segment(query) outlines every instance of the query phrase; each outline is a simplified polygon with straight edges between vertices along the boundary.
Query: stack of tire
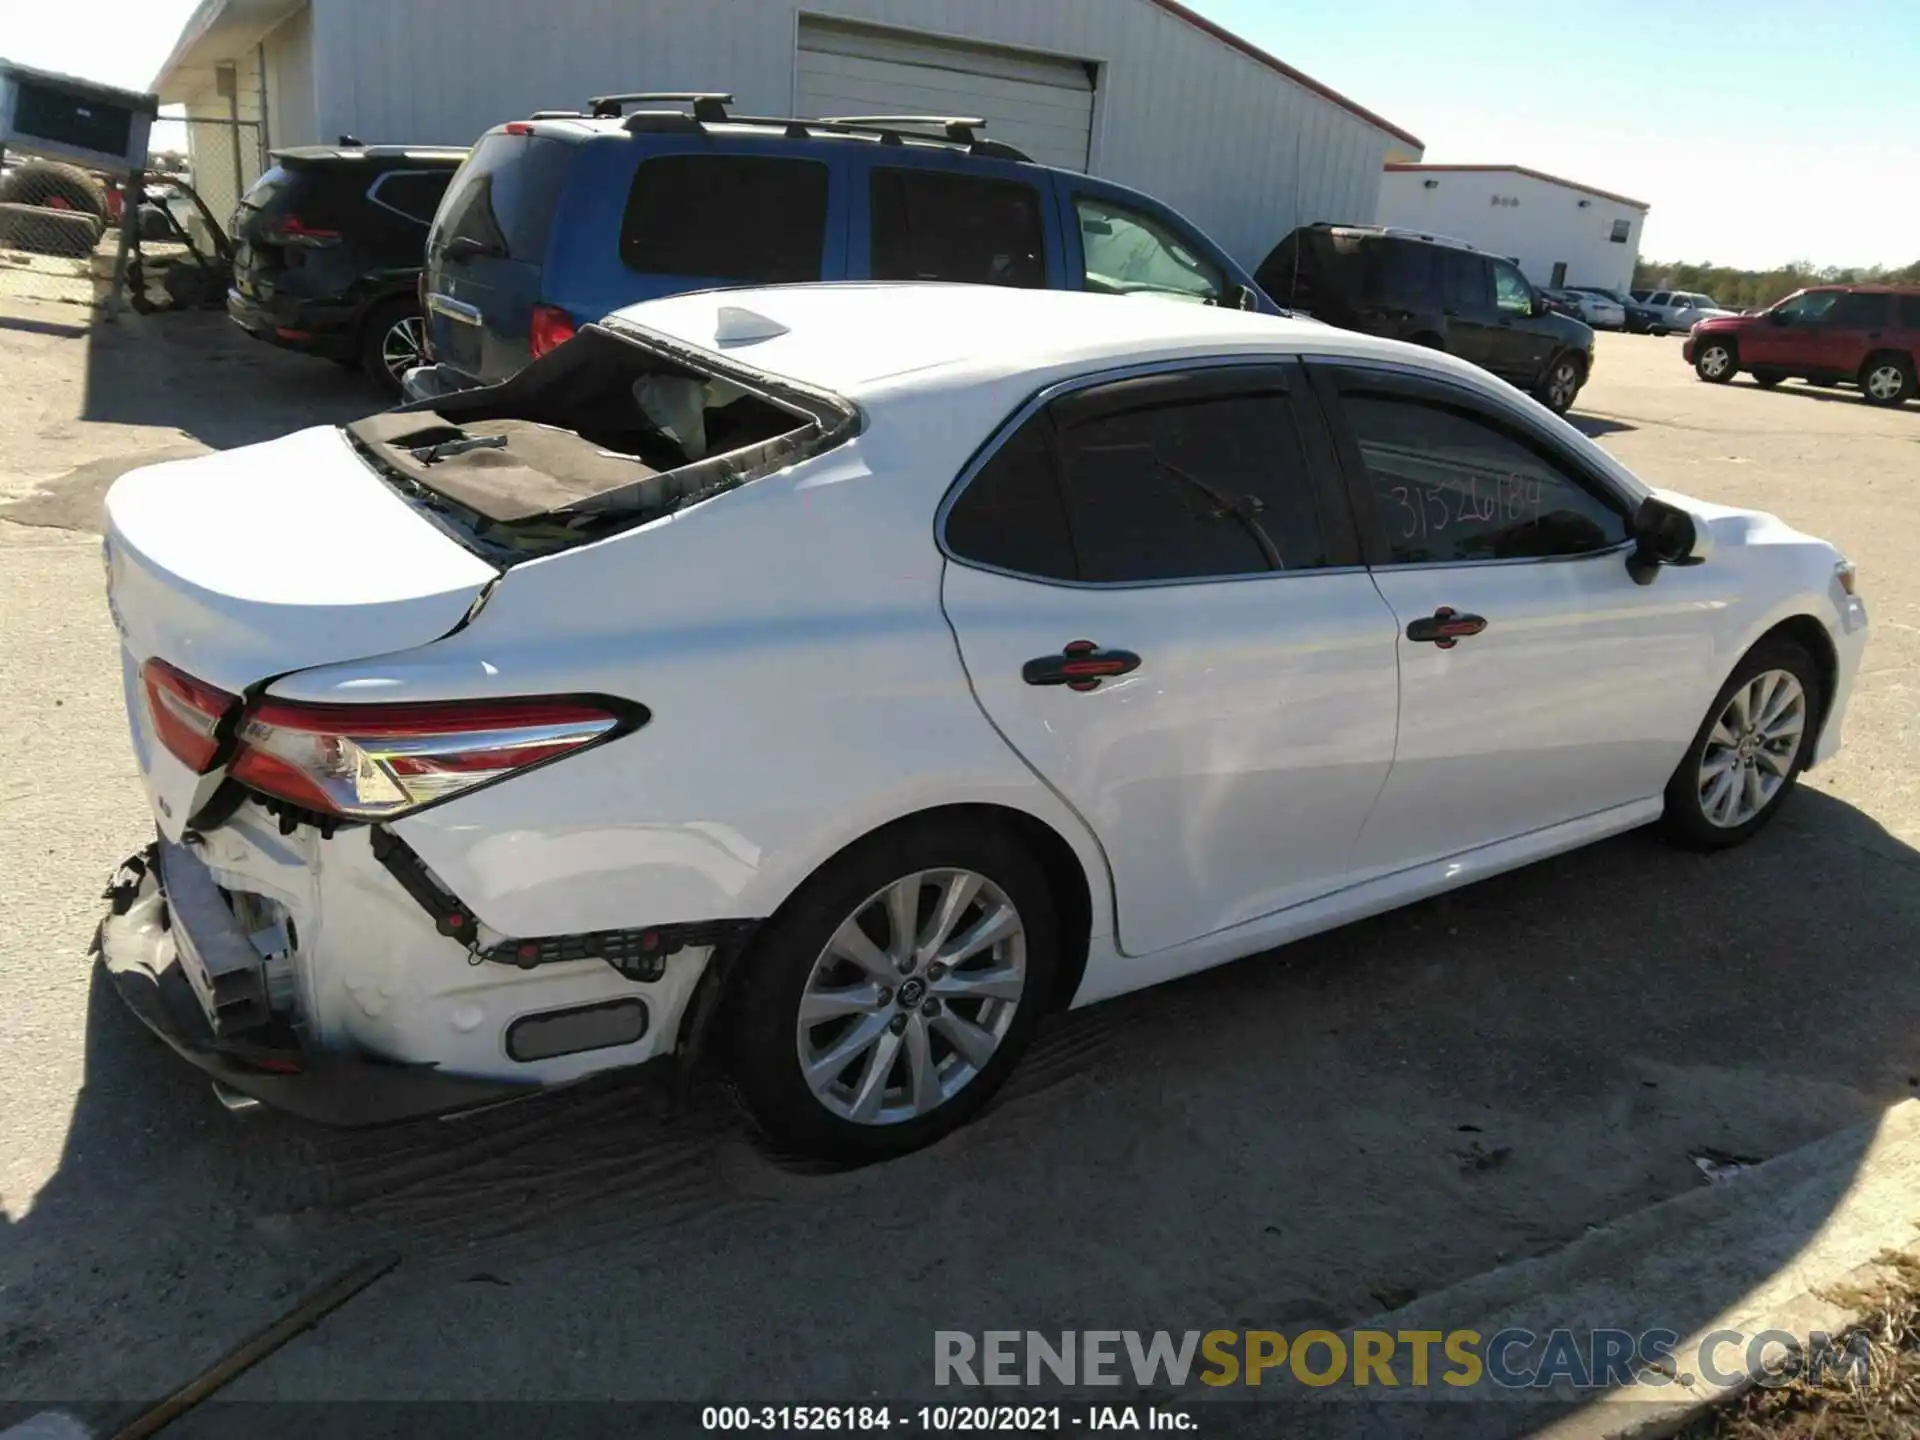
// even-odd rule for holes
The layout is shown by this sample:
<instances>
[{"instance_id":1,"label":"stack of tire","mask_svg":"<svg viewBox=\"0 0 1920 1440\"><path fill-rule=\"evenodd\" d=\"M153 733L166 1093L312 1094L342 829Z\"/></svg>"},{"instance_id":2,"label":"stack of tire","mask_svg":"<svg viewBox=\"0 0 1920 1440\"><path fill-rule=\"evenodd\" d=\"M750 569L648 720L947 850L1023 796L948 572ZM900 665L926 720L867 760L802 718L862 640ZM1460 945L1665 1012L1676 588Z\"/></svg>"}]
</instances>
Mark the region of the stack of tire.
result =
<instances>
[{"instance_id":1,"label":"stack of tire","mask_svg":"<svg viewBox=\"0 0 1920 1440\"><path fill-rule=\"evenodd\" d=\"M107 225L108 201L103 187L87 172L72 165L30 159L0 174L0 248L64 257L86 257L98 243Z\"/></svg>"}]
</instances>

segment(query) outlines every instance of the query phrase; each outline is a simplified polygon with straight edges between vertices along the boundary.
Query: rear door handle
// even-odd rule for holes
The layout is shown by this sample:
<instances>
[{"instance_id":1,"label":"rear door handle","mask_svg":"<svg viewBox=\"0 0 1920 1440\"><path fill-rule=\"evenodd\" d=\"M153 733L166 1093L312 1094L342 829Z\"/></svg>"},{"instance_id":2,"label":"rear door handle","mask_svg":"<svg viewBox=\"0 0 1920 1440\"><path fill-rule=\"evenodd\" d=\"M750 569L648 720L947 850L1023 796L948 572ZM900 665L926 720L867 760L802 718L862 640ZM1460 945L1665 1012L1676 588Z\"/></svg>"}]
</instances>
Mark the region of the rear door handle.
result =
<instances>
[{"instance_id":1,"label":"rear door handle","mask_svg":"<svg viewBox=\"0 0 1920 1440\"><path fill-rule=\"evenodd\" d=\"M1444 605L1437 608L1432 616L1414 620L1406 626L1406 635L1410 641L1431 643L1442 649L1452 649L1459 639L1479 634L1487 628L1487 621L1478 615L1462 613Z\"/></svg>"},{"instance_id":2,"label":"rear door handle","mask_svg":"<svg viewBox=\"0 0 1920 1440\"><path fill-rule=\"evenodd\" d=\"M1041 657L1027 661L1022 667L1022 677L1026 684L1039 686L1064 685L1076 691L1089 691L1098 687L1102 680L1128 673L1140 667L1141 659L1138 655L1126 650L1104 649L1087 639L1068 642L1059 655Z\"/></svg>"}]
</instances>

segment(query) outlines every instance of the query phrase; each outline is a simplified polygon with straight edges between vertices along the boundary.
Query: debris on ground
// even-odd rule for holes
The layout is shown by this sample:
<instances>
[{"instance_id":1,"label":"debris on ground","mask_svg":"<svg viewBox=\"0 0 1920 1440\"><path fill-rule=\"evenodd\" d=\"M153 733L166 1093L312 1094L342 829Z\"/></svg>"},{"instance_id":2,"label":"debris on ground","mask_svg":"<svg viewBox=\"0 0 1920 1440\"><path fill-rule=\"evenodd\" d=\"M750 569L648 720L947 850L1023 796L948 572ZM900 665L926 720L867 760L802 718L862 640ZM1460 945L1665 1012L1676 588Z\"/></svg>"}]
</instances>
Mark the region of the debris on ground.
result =
<instances>
[{"instance_id":1,"label":"debris on ground","mask_svg":"<svg viewBox=\"0 0 1920 1440\"><path fill-rule=\"evenodd\" d=\"M1885 1254L1878 1259L1887 1276L1877 1287L1853 1294L1822 1297L1864 1312L1864 1319L1834 1340L1833 1349L1845 1362L1816 1375L1798 1377L1776 1386L1756 1386L1730 1405L1717 1408L1681 1432L1678 1440L1883 1440L1920 1435L1920 1257Z\"/></svg>"}]
</instances>

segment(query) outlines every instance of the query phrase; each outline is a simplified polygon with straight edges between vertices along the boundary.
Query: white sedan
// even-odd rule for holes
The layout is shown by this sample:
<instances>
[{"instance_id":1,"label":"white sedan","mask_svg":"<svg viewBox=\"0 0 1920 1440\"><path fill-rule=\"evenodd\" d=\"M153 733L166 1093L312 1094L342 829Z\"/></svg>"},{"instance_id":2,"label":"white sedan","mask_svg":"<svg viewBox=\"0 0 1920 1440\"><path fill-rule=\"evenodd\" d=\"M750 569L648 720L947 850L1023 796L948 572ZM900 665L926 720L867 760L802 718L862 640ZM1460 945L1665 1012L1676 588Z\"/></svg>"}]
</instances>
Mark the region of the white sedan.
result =
<instances>
[{"instance_id":1,"label":"white sedan","mask_svg":"<svg viewBox=\"0 0 1920 1440\"><path fill-rule=\"evenodd\" d=\"M107 554L134 744L160 837L117 875L101 953L124 996L236 1106L258 1099L341 1123L478 1104L663 1057L720 1052L757 1120L785 1146L858 1159L925 1145L986 1104L1050 1011L1155 984L1653 822L1688 847L1733 846L1773 818L1801 770L1834 754L1868 626L1845 559L1773 517L1659 494L1520 392L1445 354L1298 321L1147 299L962 287L853 285L688 294L623 310L496 388L127 475L109 493Z\"/></svg>"}]
</instances>

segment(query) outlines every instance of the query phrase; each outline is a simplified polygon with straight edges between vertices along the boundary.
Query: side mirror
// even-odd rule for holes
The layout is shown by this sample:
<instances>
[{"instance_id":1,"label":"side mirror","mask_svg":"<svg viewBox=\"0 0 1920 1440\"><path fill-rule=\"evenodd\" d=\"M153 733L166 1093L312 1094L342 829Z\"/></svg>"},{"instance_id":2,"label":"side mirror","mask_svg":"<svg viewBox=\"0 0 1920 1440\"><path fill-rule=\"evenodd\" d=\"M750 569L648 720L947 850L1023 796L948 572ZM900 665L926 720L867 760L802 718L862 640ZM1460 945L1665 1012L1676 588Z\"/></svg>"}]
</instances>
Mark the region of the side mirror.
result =
<instances>
[{"instance_id":1,"label":"side mirror","mask_svg":"<svg viewBox=\"0 0 1920 1440\"><path fill-rule=\"evenodd\" d=\"M1532 293L1530 309L1530 314L1535 317L1550 313L1552 306L1548 299L1538 291Z\"/></svg>"},{"instance_id":2,"label":"side mirror","mask_svg":"<svg viewBox=\"0 0 1920 1440\"><path fill-rule=\"evenodd\" d=\"M1647 496L1635 513L1632 526L1635 548L1627 560L1629 572L1637 584L1650 585L1662 566L1688 566L1701 563L1705 559L1702 537L1693 515L1685 509L1655 496Z\"/></svg>"}]
</instances>

